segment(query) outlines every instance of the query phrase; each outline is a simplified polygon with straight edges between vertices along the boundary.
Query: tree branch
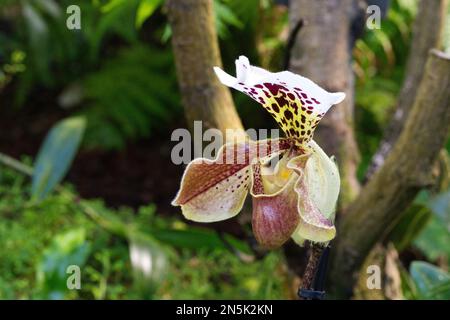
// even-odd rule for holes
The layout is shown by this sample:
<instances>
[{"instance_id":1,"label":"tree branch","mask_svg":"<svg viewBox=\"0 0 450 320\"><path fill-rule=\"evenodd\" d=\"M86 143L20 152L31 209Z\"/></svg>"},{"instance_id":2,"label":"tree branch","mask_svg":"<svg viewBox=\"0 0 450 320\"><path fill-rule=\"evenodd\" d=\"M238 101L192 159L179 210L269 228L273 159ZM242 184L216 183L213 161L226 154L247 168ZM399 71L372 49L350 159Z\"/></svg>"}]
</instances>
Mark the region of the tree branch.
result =
<instances>
[{"instance_id":1,"label":"tree branch","mask_svg":"<svg viewBox=\"0 0 450 320\"><path fill-rule=\"evenodd\" d=\"M350 13L355 3L353 0L291 0L289 9L291 29L295 27L296 23L301 20L305 23L298 34L295 44L292 49L290 68L294 72L310 78L329 91L344 91L347 95L346 99L338 106L334 106L322 121L316 131L315 138L328 154L336 155L340 168L342 183L342 195L340 199L342 206L347 204L359 193L359 183L356 176L356 172L359 159L359 155L353 129L353 76L350 63L351 59L351 39L349 33L351 22Z\"/></svg>"},{"instance_id":2,"label":"tree branch","mask_svg":"<svg viewBox=\"0 0 450 320\"><path fill-rule=\"evenodd\" d=\"M192 128L194 120L202 120L205 128L216 128L225 133L226 129L243 129L241 122L235 109L229 89L220 84L213 71L213 66L222 66L214 20L212 0L168 0L166 4L170 23L173 31L172 42L176 65L177 75L188 125Z\"/></svg>"},{"instance_id":3,"label":"tree branch","mask_svg":"<svg viewBox=\"0 0 450 320\"><path fill-rule=\"evenodd\" d=\"M332 291L341 297L350 295L355 279L354 275L359 269L368 253L377 241L381 240L392 227L400 215L414 199L420 189L431 184L431 169L438 157L440 150L444 145L450 128L450 56L436 50L431 50L429 56L424 75L415 102L400 137L383 165L364 188L359 196L348 209L347 214L343 216L338 228L339 232L333 256L330 280L333 284Z\"/></svg>"},{"instance_id":4,"label":"tree branch","mask_svg":"<svg viewBox=\"0 0 450 320\"><path fill-rule=\"evenodd\" d=\"M442 37L445 19L447 0L439 0L429 1L424 0L420 1L416 19L413 28L413 33L411 46L405 73L406 74L402 88L399 95L397 108L387 128L383 139L380 144L379 148L373 157L372 162L366 173L366 180L368 180L373 174L384 162L386 157L391 150L394 144L400 135L413 104L421 81L428 55L428 51L432 48L439 48Z\"/></svg>"}]
</instances>

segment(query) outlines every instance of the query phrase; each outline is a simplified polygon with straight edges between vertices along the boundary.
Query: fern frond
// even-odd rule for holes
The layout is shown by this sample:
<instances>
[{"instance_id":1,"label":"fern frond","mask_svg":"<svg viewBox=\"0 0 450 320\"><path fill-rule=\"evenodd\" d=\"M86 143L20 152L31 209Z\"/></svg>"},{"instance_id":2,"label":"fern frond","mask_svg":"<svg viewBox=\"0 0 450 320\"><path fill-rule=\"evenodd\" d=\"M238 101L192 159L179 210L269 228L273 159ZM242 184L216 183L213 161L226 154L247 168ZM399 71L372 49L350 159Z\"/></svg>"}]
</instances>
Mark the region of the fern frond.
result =
<instances>
[{"instance_id":1,"label":"fern frond","mask_svg":"<svg viewBox=\"0 0 450 320\"><path fill-rule=\"evenodd\" d=\"M86 133L85 145L89 147L118 148L123 147L127 139L136 139L149 136L152 131L163 126L175 115L179 115L181 111L179 99L177 92L176 78L171 55L167 51L162 52L143 45L124 49L117 57L105 62L100 70L84 78L83 83L85 99L88 106L81 111L88 119L88 125Z\"/></svg>"}]
</instances>

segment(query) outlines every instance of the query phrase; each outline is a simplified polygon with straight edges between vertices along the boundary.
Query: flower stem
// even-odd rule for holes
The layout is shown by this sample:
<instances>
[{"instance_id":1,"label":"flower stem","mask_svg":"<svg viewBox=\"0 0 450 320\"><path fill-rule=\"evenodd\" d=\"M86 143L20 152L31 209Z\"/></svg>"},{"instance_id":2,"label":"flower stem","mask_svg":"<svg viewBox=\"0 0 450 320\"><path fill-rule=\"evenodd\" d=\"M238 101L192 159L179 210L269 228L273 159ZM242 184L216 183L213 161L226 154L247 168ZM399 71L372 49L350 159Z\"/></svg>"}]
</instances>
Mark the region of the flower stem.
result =
<instances>
[{"instance_id":1,"label":"flower stem","mask_svg":"<svg viewBox=\"0 0 450 320\"><path fill-rule=\"evenodd\" d=\"M310 297L306 297L302 292L307 291L315 290L314 285L316 275L317 271L321 258L323 252L325 248L322 245L311 243L310 251L310 255L308 261L302 280L301 286L299 290L299 295L300 299L304 300L313 299Z\"/></svg>"}]
</instances>

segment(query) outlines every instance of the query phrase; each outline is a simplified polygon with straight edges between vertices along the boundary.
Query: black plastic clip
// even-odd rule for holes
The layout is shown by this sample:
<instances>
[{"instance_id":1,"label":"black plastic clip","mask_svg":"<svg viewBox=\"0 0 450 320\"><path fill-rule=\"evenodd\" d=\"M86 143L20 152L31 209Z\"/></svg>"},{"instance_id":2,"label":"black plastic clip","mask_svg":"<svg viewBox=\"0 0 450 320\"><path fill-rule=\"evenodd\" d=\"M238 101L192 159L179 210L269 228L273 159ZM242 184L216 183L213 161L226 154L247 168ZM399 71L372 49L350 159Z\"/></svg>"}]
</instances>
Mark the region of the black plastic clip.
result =
<instances>
[{"instance_id":1,"label":"black plastic clip","mask_svg":"<svg viewBox=\"0 0 450 320\"><path fill-rule=\"evenodd\" d=\"M325 291L319 291L306 289L300 288L298 292L298 296L304 299L309 300L323 300L325 297Z\"/></svg>"},{"instance_id":2,"label":"black plastic clip","mask_svg":"<svg viewBox=\"0 0 450 320\"><path fill-rule=\"evenodd\" d=\"M329 244L324 250L320 259L319 265L315 275L312 289L299 288L297 295L301 298L308 300L324 300L325 296L325 290L324 292L327 268L331 246Z\"/></svg>"}]
</instances>

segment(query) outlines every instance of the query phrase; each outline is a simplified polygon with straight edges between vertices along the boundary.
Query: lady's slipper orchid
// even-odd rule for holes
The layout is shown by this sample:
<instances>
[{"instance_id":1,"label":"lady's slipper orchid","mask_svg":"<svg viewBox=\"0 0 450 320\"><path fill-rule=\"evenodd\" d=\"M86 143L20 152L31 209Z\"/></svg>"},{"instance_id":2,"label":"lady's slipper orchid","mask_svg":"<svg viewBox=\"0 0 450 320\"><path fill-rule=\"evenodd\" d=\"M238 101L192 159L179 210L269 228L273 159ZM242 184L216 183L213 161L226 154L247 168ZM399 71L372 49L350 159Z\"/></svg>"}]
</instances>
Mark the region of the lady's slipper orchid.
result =
<instances>
[{"instance_id":1,"label":"lady's slipper orchid","mask_svg":"<svg viewBox=\"0 0 450 320\"><path fill-rule=\"evenodd\" d=\"M249 140L225 144L220 150L215 160L200 158L194 159L187 167L181 182L181 188L172 204L181 206L183 214L187 219L200 222L213 222L230 218L238 214L249 191L253 199L253 213L252 224L255 237L264 246L270 248L279 247L291 237L301 245L305 239L315 242L327 242L334 238L336 231L334 225L334 214L340 186L340 179L336 165L312 139L314 131L320 120L332 105L340 103L345 97L345 93L329 93L307 78L292 73L288 71L273 73L250 65L247 57L241 56L236 62L237 77L233 77L217 67L213 68L221 82L246 94L261 104L275 119L285 133L286 138L255 141ZM278 161L275 167L269 165L274 159Z\"/></svg>"}]
</instances>

